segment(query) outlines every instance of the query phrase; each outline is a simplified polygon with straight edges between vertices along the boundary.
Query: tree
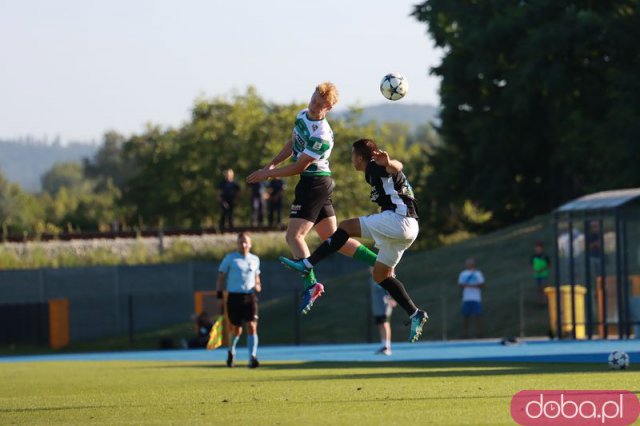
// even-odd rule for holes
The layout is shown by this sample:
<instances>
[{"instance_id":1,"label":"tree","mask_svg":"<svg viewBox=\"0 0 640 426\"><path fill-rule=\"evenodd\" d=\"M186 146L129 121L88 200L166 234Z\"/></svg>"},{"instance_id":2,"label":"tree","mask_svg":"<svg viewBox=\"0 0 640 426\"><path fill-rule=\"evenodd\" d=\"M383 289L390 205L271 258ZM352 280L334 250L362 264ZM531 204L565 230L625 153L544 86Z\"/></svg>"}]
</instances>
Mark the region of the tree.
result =
<instances>
[{"instance_id":1,"label":"tree","mask_svg":"<svg viewBox=\"0 0 640 426\"><path fill-rule=\"evenodd\" d=\"M125 142L125 137L114 131L110 131L104 134L102 145L92 159L86 158L83 161L84 175L97 181L97 190L105 189L109 180L118 188L122 189L131 172L135 167L122 153L123 146Z\"/></svg>"},{"instance_id":2,"label":"tree","mask_svg":"<svg viewBox=\"0 0 640 426\"><path fill-rule=\"evenodd\" d=\"M12 183L5 179L4 175L0 171L0 222L3 234L25 232L34 229L37 223L42 223L44 220L44 210L33 195L26 192L17 184Z\"/></svg>"},{"instance_id":3,"label":"tree","mask_svg":"<svg viewBox=\"0 0 640 426\"><path fill-rule=\"evenodd\" d=\"M71 188L78 191L83 191L82 187L86 184L81 164L74 162L67 162L63 163L57 163L41 177L42 190L53 196L55 196L61 188Z\"/></svg>"},{"instance_id":4,"label":"tree","mask_svg":"<svg viewBox=\"0 0 640 426\"><path fill-rule=\"evenodd\" d=\"M42 180L43 193L38 199L38 203L46 213L46 222L39 228L46 229L48 224L54 225L56 230L64 229L77 230L109 230L112 224L119 216L119 211L116 203L120 196L120 191L112 182L110 177L102 176L98 179L92 179L86 176L80 163L71 162L67 163L58 163L43 175Z\"/></svg>"},{"instance_id":5,"label":"tree","mask_svg":"<svg viewBox=\"0 0 640 426\"><path fill-rule=\"evenodd\" d=\"M429 156L433 171L428 179L429 191L428 206L438 215L441 227L451 230L475 226L461 213L466 202L493 214L487 226L496 227L547 212L567 200L591 191L640 185L640 170L635 163L640 156L640 102L640 84L636 77L640 72L640 50L635 42L640 36L639 2L635 0L604 2L553 0L498 2L463 0L430 0L416 6L413 15L427 25L436 45L445 51L442 62L432 73L442 77L440 92L442 103L440 131L444 142Z\"/></svg>"}]
</instances>

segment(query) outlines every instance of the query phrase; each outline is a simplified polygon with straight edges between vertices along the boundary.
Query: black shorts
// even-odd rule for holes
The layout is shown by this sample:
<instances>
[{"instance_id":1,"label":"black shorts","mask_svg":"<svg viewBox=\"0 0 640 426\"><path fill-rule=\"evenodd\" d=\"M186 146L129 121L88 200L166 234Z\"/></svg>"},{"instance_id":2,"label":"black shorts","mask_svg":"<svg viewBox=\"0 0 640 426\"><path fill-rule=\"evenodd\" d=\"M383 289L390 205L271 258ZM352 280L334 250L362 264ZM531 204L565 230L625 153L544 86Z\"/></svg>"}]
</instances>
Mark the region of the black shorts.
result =
<instances>
[{"instance_id":1,"label":"black shorts","mask_svg":"<svg viewBox=\"0 0 640 426\"><path fill-rule=\"evenodd\" d=\"M299 181L295 189L295 198L290 211L290 218L298 218L307 220L315 224L328 217L335 216L331 196L333 191L334 185L333 179L329 176L301 176Z\"/></svg>"},{"instance_id":2,"label":"black shorts","mask_svg":"<svg viewBox=\"0 0 640 426\"><path fill-rule=\"evenodd\" d=\"M387 322L389 322L389 317L385 315L380 315L382 316L374 316L374 320L377 325L383 324Z\"/></svg>"},{"instance_id":3,"label":"black shorts","mask_svg":"<svg viewBox=\"0 0 640 426\"><path fill-rule=\"evenodd\" d=\"M258 317L258 301L257 296L253 293L228 293L227 304L226 308L230 322L235 326L242 326L243 322L257 321Z\"/></svg>"}]
</instances>

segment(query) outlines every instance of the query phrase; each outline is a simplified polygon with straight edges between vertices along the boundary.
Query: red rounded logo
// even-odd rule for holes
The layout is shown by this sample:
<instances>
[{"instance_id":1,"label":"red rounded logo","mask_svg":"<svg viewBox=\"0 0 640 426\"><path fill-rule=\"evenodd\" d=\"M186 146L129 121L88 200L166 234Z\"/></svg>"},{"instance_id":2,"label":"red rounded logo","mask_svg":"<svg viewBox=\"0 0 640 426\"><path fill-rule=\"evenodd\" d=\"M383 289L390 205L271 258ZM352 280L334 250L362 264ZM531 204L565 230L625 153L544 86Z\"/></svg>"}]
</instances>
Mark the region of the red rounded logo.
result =
<instances>
[{"instance_id":1,"label":"red rounded logo","mask_svg":"<svg viewBox=\"0 0 640 426\"><path fill-rule=\"evenodd\" d=\"M537 425L566 425L587 426L592 425L625 426L634 423L640 414L640 402L635 394L629 391L595 390L523 390L514 395L511 401L511 416L519 424L524 426Z\"/></svg>"}]
</instances>

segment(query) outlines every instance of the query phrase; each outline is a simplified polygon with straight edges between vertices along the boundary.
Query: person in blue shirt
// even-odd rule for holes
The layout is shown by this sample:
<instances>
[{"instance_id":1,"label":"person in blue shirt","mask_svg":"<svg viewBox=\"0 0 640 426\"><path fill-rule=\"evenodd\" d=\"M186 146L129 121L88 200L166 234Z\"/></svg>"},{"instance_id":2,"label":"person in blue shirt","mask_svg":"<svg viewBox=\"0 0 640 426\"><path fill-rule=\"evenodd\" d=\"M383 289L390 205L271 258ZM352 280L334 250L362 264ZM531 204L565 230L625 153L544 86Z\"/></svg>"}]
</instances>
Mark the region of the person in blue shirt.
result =
<instances>
[{"instance_id":1,"label":"person in blue shirt","mask_svg":"<svg viewBox=\"0 0 640 426\"><path fill-rule=\"evenodd\" d=\"M217 281L217 297L222 300L224 290L228 293L225 308L231 324L231 344L228 352L227 363L228 368L235 365L236 346L241 336L243 323L246 323L247 333L247 344L249 352L249 368L256 368L260 365L257 358L258 338L257 330L258 322L258 300L256 294L261 291L260 270L260 259L250 252L251 246L251 238L247 232L238 233L237 243L238 250L226 255L219 266Z\"/></svg>"},{"instance_id":2,"label":"person in blue shirt","mask_svg":"<svg viewBox=\"0 0 640 426\"><path fill-rule=\"evenodd\" d=\"M481 292L485 286L485 279L483 273L476 268L476 262L474 258L468 258L465 263L466 269L459 274L458 281L458 285L462 291L462 301L461 312L464 319L464 324L463 335L465 339L469 337L470 325L471 316L476 318L477 332L477 337L482 337L482 318L483 312Z\"/></svg>"}]
</instances>

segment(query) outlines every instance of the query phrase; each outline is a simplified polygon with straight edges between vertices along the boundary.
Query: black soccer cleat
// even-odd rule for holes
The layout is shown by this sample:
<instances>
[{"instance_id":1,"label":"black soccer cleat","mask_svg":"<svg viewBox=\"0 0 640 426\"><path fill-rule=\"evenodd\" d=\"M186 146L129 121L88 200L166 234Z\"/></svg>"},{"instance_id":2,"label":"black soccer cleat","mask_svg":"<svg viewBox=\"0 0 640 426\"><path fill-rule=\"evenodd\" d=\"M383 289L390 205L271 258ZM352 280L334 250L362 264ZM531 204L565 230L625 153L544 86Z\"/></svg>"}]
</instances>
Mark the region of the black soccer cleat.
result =
<instances>
[{"instance_id":1,"label":"black soccer cleat","mask_svg":"<svg viewBox=\"0 0 640 426\"><path fill-rule=\"evenodd\" d=\"M247 367L252 369L255 368L256 368L260 366L260 364L257 358L253 356L252 356Z\"/></svg>"},{"instance_id":2,"label":"black soccer cleat","mask_svg":"<svg viewBox=\"0 0 640 426\"><path fill-rule=\"evenodd\" d=\"M235 365L235 355L230 351L228 351L228 357L227 355L226 365L230 368L234 367Z\"/></svg>"}]
</instances>

